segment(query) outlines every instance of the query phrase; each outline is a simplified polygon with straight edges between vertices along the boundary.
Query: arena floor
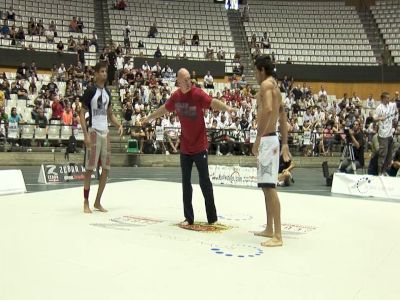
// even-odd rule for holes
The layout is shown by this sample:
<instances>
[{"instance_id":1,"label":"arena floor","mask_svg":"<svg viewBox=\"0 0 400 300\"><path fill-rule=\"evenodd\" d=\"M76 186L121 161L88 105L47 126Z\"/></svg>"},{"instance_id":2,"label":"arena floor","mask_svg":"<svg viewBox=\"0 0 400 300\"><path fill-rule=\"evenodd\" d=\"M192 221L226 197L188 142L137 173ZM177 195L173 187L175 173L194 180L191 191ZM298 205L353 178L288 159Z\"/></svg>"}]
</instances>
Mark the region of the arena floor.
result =
<instances>
[{"instance_id":1,"label":"arena floor","mask_svg":"<svg viewBox=\"0 0 400 300\"><path fill-rule=\"evenodd\" d=\"M328 196L328 189L321 184L321 175L300 193L302 180L310 180L312 172L307 170L308 178L298 175L295 185L281 193L284 247L272 249L260 247L263 238L253 236L252 231L264 229L265 211L262 194L259 190L227 187L214 187L221 227L199 227L204 230L216 230L212 232L185 230L174 225L182 220L181 187L179 183L165 181L179 181L179 169L135 169L130 176L125 175L127 170L114 169L110 182L105 191L103 204L110 212L86 215L81 212L82 188L70 185L68 189L57 189L63 186L50 186L34 185L39 168L23 168L30 194L1 197L0 230L2 241L0 260L0 299L10 300L19 299L160 299L350 299L398 299L400 288L397 282L400 268L400 237L398 233L400 226L400 204L396 202ZM204 204L198 185L194 189L194 206L198 223L205 220ZM148 180L138 180L146 171ZM92 187L93 198L97 187ZM318 196L305 191L313 190ZM55 190L36 192L50 188Z\"/></svg>"}]
</instances>

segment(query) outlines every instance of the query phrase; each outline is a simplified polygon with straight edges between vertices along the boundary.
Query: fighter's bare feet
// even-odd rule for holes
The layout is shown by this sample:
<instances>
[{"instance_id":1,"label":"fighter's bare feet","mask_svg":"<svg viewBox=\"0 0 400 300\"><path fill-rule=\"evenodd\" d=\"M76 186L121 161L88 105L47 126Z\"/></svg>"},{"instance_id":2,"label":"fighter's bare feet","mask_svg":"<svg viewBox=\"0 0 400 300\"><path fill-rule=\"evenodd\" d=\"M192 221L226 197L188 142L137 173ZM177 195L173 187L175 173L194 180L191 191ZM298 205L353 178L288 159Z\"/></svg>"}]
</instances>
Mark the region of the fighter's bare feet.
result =
<instances>
[{"instance_id":1,"label":"fighter's bare feet","mask_svg":"<svg viewBox=\"0 0 400 300\"><path fill-rule=\"evenodd\" d=\"M273 231L271 230L267 230L266 228L266 230L258 232L254 232L255 237L256 236L259 236L271 238L273 237Z\"/></svg>"},{"instance_id":2,"label":"fighter's bare feet","mask_svg":"<svg viewBox=\"0 0 400 300\"><path fill-rule=\"evenodd\" d=\"M281 247L283 244L283 242L281 238L278 238L274 236L274 237L269 240L265 242L261 243L261 246L268 247Z\"/></svg>"},{"instance_id":3,"label":"fighter's bare feet","mask_svg":"<svg viewBox=\"0 0 400 300\"><path fill-rule=\"evenodd\" d=\"M84 213L92 213L91 208L90 210L89 203L88 202L84 202Z\"/></svg>"},{"instance_id":4,"label":"fighter's bare feet","mask_svg":"<svg viewBox=\"0 0 400 300\"><path fill-rule=\"evenodd\" d=\"M101 204L99 204L95 203L94 206L95 209L101 212L108 212L108 210L107 210L104 208L103 208Z\"/></svg>"}]
</instances>

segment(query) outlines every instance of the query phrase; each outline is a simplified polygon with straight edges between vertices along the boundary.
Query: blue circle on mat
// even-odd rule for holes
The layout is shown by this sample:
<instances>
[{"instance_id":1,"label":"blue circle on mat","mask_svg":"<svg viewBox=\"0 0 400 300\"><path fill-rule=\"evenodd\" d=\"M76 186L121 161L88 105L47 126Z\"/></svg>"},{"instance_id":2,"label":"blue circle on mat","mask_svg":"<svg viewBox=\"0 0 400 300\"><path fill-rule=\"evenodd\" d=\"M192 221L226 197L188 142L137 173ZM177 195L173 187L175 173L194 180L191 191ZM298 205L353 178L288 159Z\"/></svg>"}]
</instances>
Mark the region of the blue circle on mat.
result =
<instances>
[{"instance_id":1,"label":"blue circle on mat","mask_svg":"<svg viewBox=\"0 0 400 300\"><path fill-rule=\"evenodd\" d=\"M217 248L211 248L212 251L219 251L221 249Z\"/></svg>"},{"instance_id":2,"label":"blue circle on mat","mask_svg":"<svg viewBox=\"0 0 400 300\"><path fill-rule=\"evenodd\" d=\"M214 253L220 254L224 254L224 252L222 251L217 251Z\"/></svg>"}]
</instances>

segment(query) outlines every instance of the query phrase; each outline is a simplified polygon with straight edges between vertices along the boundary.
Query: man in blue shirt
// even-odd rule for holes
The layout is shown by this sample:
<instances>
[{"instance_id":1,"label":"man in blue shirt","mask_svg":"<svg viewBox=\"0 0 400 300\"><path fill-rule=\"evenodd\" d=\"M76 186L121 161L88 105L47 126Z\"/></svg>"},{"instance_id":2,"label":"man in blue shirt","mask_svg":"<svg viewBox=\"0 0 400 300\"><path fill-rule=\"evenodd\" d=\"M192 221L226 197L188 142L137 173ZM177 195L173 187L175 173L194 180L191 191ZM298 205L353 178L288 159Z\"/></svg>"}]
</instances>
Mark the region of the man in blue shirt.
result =
<instances>
[{"instance_id":1,"label":"man in blue shirt","mask_svg":"<svg viewBox=\"0 0 400 300\"><path fill-rule=\"evenodd\" d=\"M3 25L0 30L0 34L5 37L9 35L10 31L9 27L7 23L7 19L6 21L5 19Z\"/></svg>"}]
</instances>

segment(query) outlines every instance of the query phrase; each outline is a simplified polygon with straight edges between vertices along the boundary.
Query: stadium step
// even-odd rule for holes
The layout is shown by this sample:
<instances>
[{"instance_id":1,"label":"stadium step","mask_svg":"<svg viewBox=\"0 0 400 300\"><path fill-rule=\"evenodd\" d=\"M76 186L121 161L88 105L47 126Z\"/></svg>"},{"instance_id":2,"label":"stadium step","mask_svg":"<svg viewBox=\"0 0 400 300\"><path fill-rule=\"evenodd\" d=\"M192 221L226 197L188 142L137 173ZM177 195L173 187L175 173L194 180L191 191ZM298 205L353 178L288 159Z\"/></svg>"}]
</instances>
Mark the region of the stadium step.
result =
<instances>
[{"instance_id":1,"label":"stadium step","mask_svg":"<svg viewBox=\"0 0 400 300\"><path fill-rule=\"evenodd\" d=\"M368 8L361 8L358 10L358 14L370 44L372 50L376 58L377 62L381 61L384 51L386 45L385 41L373 15L371 10ZM389 50L388 54L389 56L387 61L393 63L393 58Z\"/></svg>"},{"instance_id":2,"label":"stadium step","mask_svg":"<svg viewBox=\"0 0 400 300\"><path fill-rule=\"evenodd\" d=\"M249 84L254 85L258 83L255 80L253 69L253 62L252 62L250 49L248 44L244 26L241 17L240 12L232 10L228 11L228 19L232 36L233 42L234 42L235 52L239 53L241 57L241 62L244 67L244 75L246 76L246 80Z\"/></svg>"}]
</instances>

